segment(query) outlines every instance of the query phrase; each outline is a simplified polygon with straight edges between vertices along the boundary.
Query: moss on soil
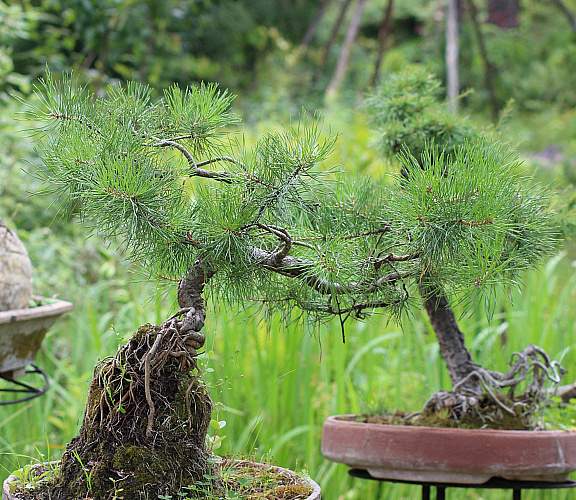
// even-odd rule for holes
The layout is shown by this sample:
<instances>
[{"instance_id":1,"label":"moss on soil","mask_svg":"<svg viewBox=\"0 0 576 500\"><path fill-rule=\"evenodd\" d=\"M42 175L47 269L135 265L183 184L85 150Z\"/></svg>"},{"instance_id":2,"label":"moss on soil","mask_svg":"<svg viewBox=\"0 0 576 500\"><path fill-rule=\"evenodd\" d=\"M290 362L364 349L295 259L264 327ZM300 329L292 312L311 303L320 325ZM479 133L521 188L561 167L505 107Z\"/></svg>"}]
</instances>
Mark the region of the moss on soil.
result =
<instances>
[{"instance_id":1,"label":"moss on soil","mask_svg":"<svg viewBox=\"0 0 576 500\"><path fill-rule=\"evenodd\" d=\"M457 419L453 417L451 410L446 408L434 413L410 414L397 410L393 412L378 414L366 414L351 416L350 420L367 423L436 427L445 428L483 429L506 430L535 430L536 426L533 421L534 416L524 413L522 404L514 406L513 401L507 400L505 396L501 396L503 401L508 407L515 407L513 415L504 410L490 396L486 395L479 399L478 406L463 414Z\"/></svg>"},{"instance_id":2,"label":"moss on soil","mask_svg":"<svg viewBox=\"0 0 576 500\"><path fill-rule=\"evenodd\" d=\"M210 484L204 481L192 487L184 486L181 491L166 493L174 498L203 498L210 494L209 498L242 498L246 500L304 500L312 494L313 488L304 481L302 477L291 471L266 464L255 463L249 460L242 460L224 459L218 467L218 476L222 483L222 496L216 496ZM22 500L49 500L47 482L31 488L19 488L17 492L18 498ZM41 464L32 469L32 474L39 474L49 469ZM118 491L119 497L128 498L138 498L140 497L124 496L124 491ZM126 450L127 454L131 457L135 450ZM76 498L93 498L81 496ZM138 457L137 462L142 457Z\"/></svg>"}]
</instances>

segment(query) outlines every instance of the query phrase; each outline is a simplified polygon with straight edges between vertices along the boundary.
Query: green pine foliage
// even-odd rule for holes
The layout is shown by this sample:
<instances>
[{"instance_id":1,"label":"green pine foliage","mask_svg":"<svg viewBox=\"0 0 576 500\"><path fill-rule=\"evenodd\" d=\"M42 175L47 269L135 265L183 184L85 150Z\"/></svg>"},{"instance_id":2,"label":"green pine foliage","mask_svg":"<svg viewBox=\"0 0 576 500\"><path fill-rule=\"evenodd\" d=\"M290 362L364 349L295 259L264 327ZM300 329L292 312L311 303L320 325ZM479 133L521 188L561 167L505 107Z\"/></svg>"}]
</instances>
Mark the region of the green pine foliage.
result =
<instances>
[{"instance_id":1,"label":"green pine foliage","mask_svg":"<svg viewBox=\"0 0 576 500\"><path fill-rule=\"evenodd\" d=\"M397 80L395 93L372 95L373 121L381 128L387 123L405 130L400 160L410 172L410 182L400 176L392 187L331 172L325 165L337 138L324 135L318 118L303 115L300 121L283 130L268 133L248 152L237 137L238 118L231 111L233 96L213 85L166 89L163 100L152 101L150 89L138 84L110 88L105 98L95 97L68 75L59 81L49 73L37 89L39 105L29 107L29 114L39 122L39 146L46 168L41 172L48 189L60 194L66 212L77 212L93 231L121 244L133 260L155 279L179 280L198 261L217 273L210 284L216 299L244 306L255 304L290 315L295 305L317 320L339 314L342 322L352 315L360 318L381 308L396 314L415 303L411 299L416 284L433 279L455 300L470 300L477 296L490 296L495 284L517 285L518 274L549 253L555 238L546 197L517 174L519 161L505 146L480 139L442 110L433 107L437 84L416 74L411 82ZM409 138L422 125L426 134L445 138L432 146L418 137L411 155ZM389 142L388 146L394 153L401 149ZM438 127L449 132L438 136Z\"/></svg>"},{"instance_id":2,"label":"green pine foliage","mask_svg":"<svg viewBox=\"0 0 576 500\"><path fill-rule=\"evenodd\" d=\"M386 156L394 156L407 150L418 159L422 156L426 145L432 141L442 150L449 154L453 153L455 148L462 145L466 140L476 138L479 134L464 118L455 114L439 102L442 93L441 82L420 68L392 75L372 94L366 99L365 106L371 123L377 131L377 144Z\"/></svg>"}]
</instances>

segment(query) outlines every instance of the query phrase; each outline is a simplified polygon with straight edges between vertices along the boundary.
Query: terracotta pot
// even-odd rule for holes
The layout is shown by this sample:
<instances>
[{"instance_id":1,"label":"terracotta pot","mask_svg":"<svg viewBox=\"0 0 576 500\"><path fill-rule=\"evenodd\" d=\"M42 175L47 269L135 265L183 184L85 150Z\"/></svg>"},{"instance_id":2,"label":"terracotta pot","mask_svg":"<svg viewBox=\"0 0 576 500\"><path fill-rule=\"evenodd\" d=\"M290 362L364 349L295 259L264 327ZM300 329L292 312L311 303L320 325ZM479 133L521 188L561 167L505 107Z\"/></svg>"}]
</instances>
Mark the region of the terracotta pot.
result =
<instances>
[{"instance_id":1,"label":"terracotta pot","mask_svg":"<svg viewBox=\"0 0 576 500\"><path fill-rule=\"evenodd\" d=\"M11 379L16 378L22 374L26 366L34 362L38 350L47 331L62 313L72 310L73 306L70 302L58 300L47 300L41 297L31 297L41 304L36 307L11 310L0 312L0 376Z\"/></svg>"},{"instance_id":2,"label":"terracotta pot","mask_svg":"<svg viewBox=\"0 0 576 500\"><path fill-rule=\"evenodd\" d=\"M576 432L560 431L513 431L456 429L364 423L344 419L354 415L330 416L324 423L322 437L322 453L328 460L346 464L353 468L366 470L373 477L399 480L473 484L482 484L494 476L513 480L566 481L569 473L576 470Z\"/></svg>"},{"instance_id":3,"label":"terracotta pot","mask_svg":"<svg viewBox=\"0 0 576 500\"><path fill-rule=\"evenodd\" d=\"M11 475L3 482L2 496L2 500L20 500L20 497L15 494L10 492L10 487L11 483L19 481L16 475ZM298 476L303 482L312 488L312 493L304 500L321 500L321 488L316 482L309 478L302 478ZM297 475L291 470L275 466L271 466L267 464L254 464L260 466L274 469L280 473L284 473L295 476ZM49 463L54 467L58 465L57 461ZM43 467L42 463L32 467ZM233 461L239 463L247 461L237 460Z\"/></svg>"}]
</instances>

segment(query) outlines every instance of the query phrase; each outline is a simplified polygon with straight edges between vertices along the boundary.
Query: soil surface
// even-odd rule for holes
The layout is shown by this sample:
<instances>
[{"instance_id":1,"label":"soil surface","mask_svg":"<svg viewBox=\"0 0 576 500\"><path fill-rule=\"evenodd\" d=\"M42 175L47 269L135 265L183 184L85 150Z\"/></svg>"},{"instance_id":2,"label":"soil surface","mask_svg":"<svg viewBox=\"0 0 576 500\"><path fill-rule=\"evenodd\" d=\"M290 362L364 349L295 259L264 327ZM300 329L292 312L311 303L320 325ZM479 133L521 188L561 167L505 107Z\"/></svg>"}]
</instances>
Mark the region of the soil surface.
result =
<instances>
[{"instance_id":1,"label":"soil surface","mask_svg":"<svg viewBox=\"0 0 576 500\"><path fill-rule=\"evenodd\" d=\"M368 423L399 425L407 425L450 428L481 429L508 430L536 430L532 415L528 415L523 411L524 407L520 405L514 406L513 402L506 400L509 406L514 408L514 415L507 412L489 397L489 395L479 399L477 407L473 408L468 412L455 419L448 406L436 413L429 412L425 414L421 412L408 413L397 410L391 412L379 414L366 414L351 416L349 420Z\"/></svg>"}]
</instances>

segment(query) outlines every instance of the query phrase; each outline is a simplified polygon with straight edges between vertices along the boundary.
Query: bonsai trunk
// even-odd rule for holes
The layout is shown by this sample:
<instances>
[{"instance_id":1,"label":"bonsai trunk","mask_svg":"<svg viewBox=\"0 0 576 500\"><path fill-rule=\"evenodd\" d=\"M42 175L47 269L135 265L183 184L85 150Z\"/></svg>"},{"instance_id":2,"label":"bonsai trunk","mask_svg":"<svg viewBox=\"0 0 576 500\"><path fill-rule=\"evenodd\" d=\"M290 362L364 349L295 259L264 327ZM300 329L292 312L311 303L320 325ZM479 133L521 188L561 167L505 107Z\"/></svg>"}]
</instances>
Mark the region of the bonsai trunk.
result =
<instances>
[{"instance_id":1,"label":"bonsai trunk","mask_svg":"<svg viewBox=\"0 0 576 500\"><path fill-rule=\"evenodd\" d=\"M420 289L422 295L425 299L425 307L432 327L439 342L440 352L448 371L453 386L461 382L473 372L480 368L473 360L465 345L464 336L460 330L453 312L450 308L447 299L440 289L433 285L422 285ZM478 395L482 392L477 379L472 377L463 384L466 391L470 395Z\"/></svg>"},{"instance_id":2,"label":"bonsai trunk","mask_svg":"<svg viewBox=\"0 0 576 500\"><path fill-rule=\"evenodd\" d=\"M436 392L425 404L423 410L412 415L424 425L436 425L440 422L442 426L452 426L456 422L472 427L486 427L504 429L531 430L538 428L540 424L537 419L538 409L546 404L549 390L545 387L549 380L558 385L565 370L542 349L535 345L530 345L520 352L513 353L510 369L505 373L487 370L475 363L466 348L463 335L445 296L439 287L432 284L421 284L420 292L424 298L426 310L440 346L440 351L449 373L453 387L452 392L442 391ZM515 393L521 383L525 386L523 393Z\"/></svg>"}]
</instances>

